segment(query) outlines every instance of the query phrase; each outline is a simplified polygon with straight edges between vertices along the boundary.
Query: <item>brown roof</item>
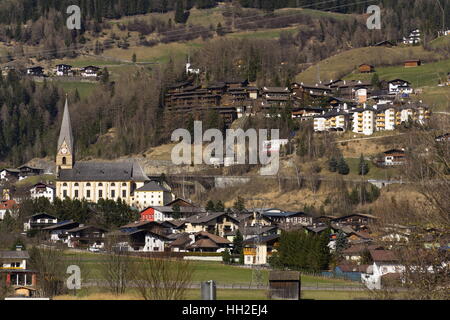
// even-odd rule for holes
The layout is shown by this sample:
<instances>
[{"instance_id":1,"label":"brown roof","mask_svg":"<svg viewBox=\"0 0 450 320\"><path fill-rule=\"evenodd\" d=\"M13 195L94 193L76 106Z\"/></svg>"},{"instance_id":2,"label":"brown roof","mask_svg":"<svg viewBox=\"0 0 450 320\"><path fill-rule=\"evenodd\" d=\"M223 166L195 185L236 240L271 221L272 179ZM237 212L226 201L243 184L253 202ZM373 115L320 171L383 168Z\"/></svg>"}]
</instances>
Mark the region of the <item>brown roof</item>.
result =
<instances>
[{"instance_id":1,"label":"brown roof","mask_svg":"<svg viewBox=\"0 0 450 320\"><path fill-rule=\"evenodd\" d=\"M357 244L349 247L342 251L344 255L345 254L355 254L362 253L365 249L372 250L377 250L381 248L380 246L376 245Z\"/></svg>"},{"instance_id":2,"label":"brown roof","mask_svg":"<svg viewBox=\"0 0 450 320\"><path fill-rule=\"evenodd\" d=\"M218 244L228 244L232 243L228 240L222 237L209 233L205 231L201 231L196 234L196 238L198 236L202 237L206 237Z\"/></svg>"},{"instance_id":3,"label":"brown roof","mask_svg":"<svg viewBox=\"0 0 450 320\"><path fill-rule=\"evenodd\" d=\"M214 242L210 239L200 239L193 243L194 244L187 246L190 248L219 248L219 246Z\"/></svg>"},{"instance_id":4,"label":"brown roof","mask_svg":"<svg viewBox=\"0 0 450 320\"><path fill-rule=\"evenodd\" d=\"M370 253L372 258L374 262L389 262L398 261L398 258L395 256L394 252L386 250L370 250Z\"/></svg>"},{"instance_id":5,"label":"brown roof","mask_svg":"<svg viewBox=\"0 0 450 320\"><path fill-rule=\"evenodd\" d=\"M183 233L175 240L169 245L172 247L183 247L190 243L191 241L191 239L187 233Z\"/></svg>"},{"instance_id":6,"label":"brown roof","mask_svg":"<svg viewBox=\"0 0 450 320\"><path fill-rule=\"evenodd\" d=\"M12 200L5 200L0 202L0 210L10 210L14 208L17 204L16 201Z\"/></svg>"},{"instance_id":7,"label":"brown roof","mask_svg":"<svg viewBox=\"0 0 450 320\"><path fill-rule=\"evenodd\" d=\"M338 267L344 272L361 272L366 273L369 266L370 265L362 265L346 264L342 264L337 266Z\"/></svg>"}]
</instances>

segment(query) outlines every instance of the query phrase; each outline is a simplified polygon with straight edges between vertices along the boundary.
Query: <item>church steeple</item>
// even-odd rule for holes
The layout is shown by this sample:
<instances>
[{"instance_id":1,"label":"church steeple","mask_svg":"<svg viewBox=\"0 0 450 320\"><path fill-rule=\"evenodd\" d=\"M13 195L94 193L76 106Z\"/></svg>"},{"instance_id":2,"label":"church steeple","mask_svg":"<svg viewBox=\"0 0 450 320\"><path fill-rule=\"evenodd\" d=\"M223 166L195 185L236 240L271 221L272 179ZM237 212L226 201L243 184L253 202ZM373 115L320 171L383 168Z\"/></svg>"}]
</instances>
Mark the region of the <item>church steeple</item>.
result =
<instances>
[{"instance_id":1,"label":"church steeple","mask_svg":"<svg viewBox=\"0 0 450 320\"><path fill-rule=\"evenodd\" d=\"M73 137L67 98L66 98L64 110L60 133L58 141L57 149L56 164L57 168L64 169L72 169L74 162Z\"/></svg>"}]
</instances>

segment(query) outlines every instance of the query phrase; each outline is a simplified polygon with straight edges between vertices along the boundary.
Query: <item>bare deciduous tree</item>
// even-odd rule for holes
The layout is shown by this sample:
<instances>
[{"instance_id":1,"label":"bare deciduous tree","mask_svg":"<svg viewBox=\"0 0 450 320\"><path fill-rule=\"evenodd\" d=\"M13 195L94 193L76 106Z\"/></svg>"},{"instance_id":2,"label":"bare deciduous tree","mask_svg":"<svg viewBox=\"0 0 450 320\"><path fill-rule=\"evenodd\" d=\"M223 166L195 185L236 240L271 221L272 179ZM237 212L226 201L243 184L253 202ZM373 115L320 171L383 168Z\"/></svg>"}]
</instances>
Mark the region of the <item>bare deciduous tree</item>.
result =
<instances>
[{"instance_id":1,"label":"bare deciduous tree","mask_svg":"<svg viewBox=\"0 0 450 320\"><path fill-rule=\"evenodd\" d=\"M146 300L181 300L185 298L186 292L192 282L193 272L194 270L189 261L178 258L172 258L169 256L161 258L156 258L141 260L135 263L135 277L139 294Z\"/></svg>"}]
</instances>

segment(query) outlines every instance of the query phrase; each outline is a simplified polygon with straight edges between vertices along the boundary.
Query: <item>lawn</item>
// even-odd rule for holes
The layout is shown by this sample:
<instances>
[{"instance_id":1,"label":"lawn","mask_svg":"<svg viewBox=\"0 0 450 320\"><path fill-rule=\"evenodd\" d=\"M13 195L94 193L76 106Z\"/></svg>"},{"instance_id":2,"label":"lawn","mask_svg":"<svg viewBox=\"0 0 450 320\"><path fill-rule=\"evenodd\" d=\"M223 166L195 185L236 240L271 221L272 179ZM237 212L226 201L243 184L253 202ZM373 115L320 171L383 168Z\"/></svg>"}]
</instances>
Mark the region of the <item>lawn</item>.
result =
<instances>
[{"instance_id":1,"label":"lawn","mask_svg":"<svg viewBox=\"0 0 450 320\"><path fill-rule=\"evenodd\" d=\"M236 266L225 265L219 262L211 262L193 261L192 266L194 270L193 281L197 283L203 281L214 280L218 284L229 285L233 284L244 285L249 285L252 281L252 269L244 268ZM103 254L82 253L65 251L65 255L67 259L72 259L73 263L81 263L82 276L85 271L84 277L88 279L101 279L101 264L105 257ZM337 279L332 279L307 275L301 275L302 285L307 286L321 287L358 286L359 283ZM268 270L262 270L262 275L263 283L267 284L268 278Z\"/></svg>"},{"instance_id":2,"label":"lawn","mask_svg":"<svg viewBox=\"0 0 450 320\"><path fill-rule=\"evenodd\" d=\"M70 81L52 81L52 83L64 89L65 92L73 92L76 90L78 90L81 99L82 99L90 95L96 87L98 85L95 83L86 82Z\"/></svg>"},{"instance_id":3,"label":"lawn","mask_svg":"<svg viewBox=\"0 0 450 320\"><path fill-rule=\"evenodd\" d=\"M377 68L375 70L381 80L387 80L387 81L399 78L409 81L415 89L426 86L434 86L438 85L440 81L446 79L447 73L450 72L450 59L440 61L431 63L423 63L420 67L406 68L403 65L399 66L383 67ZM370 80L373 74L367 74L353 73L343 78L349 80Z\"/></svg>"},{"instance_id":4,"label":"lawn","mask_svg":"<svg viewBox=\"0 0 450 320\"><path fill-rule=\"evenodd\" d=\"M29 186L31 186L42 181L45 181L54 182L56 178L55 175L40 175L38 176L31 176L19 181L17 181L15 185L18 187Z\"/></svg>"},{"instance_id":5,"label":"lawn","mask_svg":"<svg viewBox=\"0 0 450 320\"><path fill-rule=\"evenodd\" d=\"M426 51L421 47L409 47L400 46L391 48L385 47L368 47L352 49L339 53L316 64L307 69L296 77L296 81L302 81L306 83L316 83L317 75L319 69L321 81L326 81L332 79L338 79L346 76L349 78L354 75L355 78L368 79L371 75L352 74L360 64L365 63L374 65L377 72L388 66L395 66L394 69L386 69L386 77L403 77L403 71L406 70L406 76L412 74L410 78L414 85L418 83L422 86L433 81L434 77L432 74L439 66L448 68L448 60L439 65L431 65L431 63L425 63L422 70L429 73L421 76L417 79L417 68L406 69L400 66L404 60L411 59L420 59L424 61L429 61L435 59L443 58L441 55L434 52Z\"/></svg>"},{"instance_id":6,"label":"lawn","mask_svg":"<svg viewBox=\"0 0 450 320\"><path fill-rule=\"evenodd\" d=\"M254 39L279 39L282 32L293 33L295 33L298 29L298 27L290 27L286 28L273 29L263 30L254 31L238 32L227 35L231 38Z\"/></svg>"},{"instance_id":7,"label":"lawn","mask_svg":"<svg viewBox=\"0 0 450 320\"><path fill-rule=\"evenodd\" d=\"M422 89L422 93L417 95L417 98L423 100L423 102L430 106L433 111L443 111L450 112L450 86L440 87L435 86L433 87L425 87Z\"/></svg>"}]
</instances>

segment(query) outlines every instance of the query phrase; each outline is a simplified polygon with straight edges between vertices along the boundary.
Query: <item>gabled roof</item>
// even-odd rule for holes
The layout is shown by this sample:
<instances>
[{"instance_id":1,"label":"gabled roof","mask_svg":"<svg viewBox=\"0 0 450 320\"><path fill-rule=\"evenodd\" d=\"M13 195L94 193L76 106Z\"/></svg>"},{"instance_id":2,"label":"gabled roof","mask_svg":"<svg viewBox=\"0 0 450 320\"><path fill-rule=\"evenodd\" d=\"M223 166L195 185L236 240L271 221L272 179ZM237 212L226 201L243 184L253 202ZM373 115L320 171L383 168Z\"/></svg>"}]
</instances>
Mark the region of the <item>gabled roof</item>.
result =
<instances>
[{"instance_id":1,"label":"gabled roof","mask_svg":"<svg viewBox=\"0 0 450 320\"><path fill-rule=\"evenodd\" d=\"M77 232L90 229L98 230L102 232L106 232L107 230L103 228L99 227L91 226L80 226L75 228L67 230L68 234L69 233Z\"/></svg>"},{"instance_id":2,"label":"gabled roof","mask_svg":"<svg viewBox=\"0 0 450 320\"><path fill-rule=\"evenodd\" d=\"M207 238L217 244L231 244L231 242L229 240L219 236L205 231L202 231L195 234L196 239L197 238Z\"/></svg>"},{"instance_id":3,"label":"gabled roof","mask_svg":"<svg viewBox=\"0 0 450 320\"><path fill-rule=\"evenodd\" d=\"M79 225L79 223L72 220L67 220L59 222L58 223L52 226L46 227L41 230L45 230L50 231L56 230L63 229L68 229L72 227L73 228Z\"/></svg>"},{"instance_id":4,"label":"gabled roof","mask_svg":"<svg viewBox=\"0 0 450 320\"><path fill-rule=\"evenodd\" d=\"M395 255L394 252L386 250L370 250L370 253L373 261L376 262L395 262L399 260Z\"/></svg>"},{"instance_id":5,"label":"gabled roof","mask_svg":"<svg viewBox=\"0 0 450 320\"><path fill-rule=\"evenodd\" d=\"M150 180L143 171L141 166L136 161L130 161L126 162L75 162L73 169L60 169L59 181L137 181L141 182Z\"/></svg>"},{"instance_id":6,"label":"gabled roof","mask_svg":"<svg viewBox=\"0 0 450 320\"><path fill-rule=\"evenodd\" d=\"M140 192L145 192L160 191L169 192L169 190L168 190L156 182L154 181L150 181L140 188L135 191Z\"/></svg>"},{"instance_id":7,"label":"gabled roof","mask_svg":"<svg viewBox=\"0 0 450 320\"><path fill-rule=\"evenodd\" d=\"M276 234L272 235L271 235L260 237L254 237L243 241L243 244L252 244L265 243L273 241L277 241L280 237L280 235Z\"/></svg>"},{"instance_id":8,"label":"gabled roof","mask_svg":"<svg viewBox=\"0 0 450 320\"><path fill-rule=\"evenodd\" d=\"M30 257L28 251L0 251L0 259L29 259Z\"/></svg>"},{"instance_id":9,"label":"gabled roof","mask_svg":"<svg viewBox=\"0 0 450 320\"><path fill-rule=\"evenodd\" d=\"M10 210L14 208L17 204L16 201L12 200L2 200L4 201L0 201L0 210Z\"/></svg>"},{"instance_id":10,"label":"gabled roof","mask_svg":"<svg viewBox=\"0 0 450 320\"><path fill-rule=\"evenodd\" d=\"M233 220L238 225L239 221L228 214L224 212L219 212L215 213L205 212L207 213L203 213L196 215L192 216L186 219L186 222L193 224L202 224L207 223L222 216L226 215L228 219Z\"/></svg>"},{"instance_id":11,"label":"gabled roof","mask_svg":"<svg viewBox=\"0 0 450 320\"><path fill-rule=\"evenodd\" d=\"M32 215L28 218L34 218L45 217L49 218L56 219L56 217L46 213L37 213Z\"/></svg>"}]
</instances>

